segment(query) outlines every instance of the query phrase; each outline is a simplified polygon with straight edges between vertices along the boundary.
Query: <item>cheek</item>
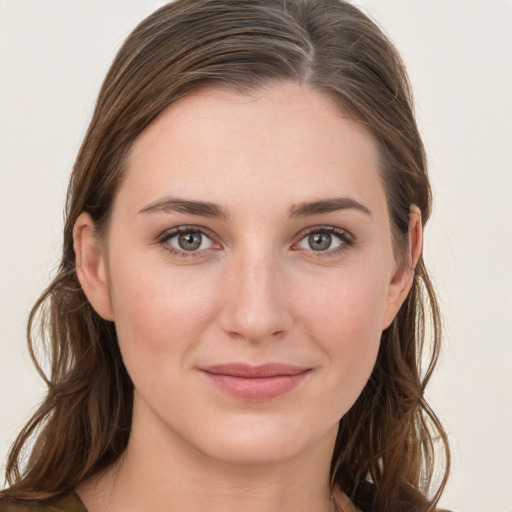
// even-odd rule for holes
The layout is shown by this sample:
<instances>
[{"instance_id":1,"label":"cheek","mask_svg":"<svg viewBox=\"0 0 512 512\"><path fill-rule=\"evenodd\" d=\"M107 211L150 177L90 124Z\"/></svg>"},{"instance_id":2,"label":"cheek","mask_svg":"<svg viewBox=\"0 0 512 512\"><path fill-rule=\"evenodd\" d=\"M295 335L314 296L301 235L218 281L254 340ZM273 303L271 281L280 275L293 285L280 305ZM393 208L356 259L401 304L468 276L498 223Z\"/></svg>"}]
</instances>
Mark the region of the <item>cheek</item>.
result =
<instances>
[{"instance_id":1,"label":"cheek","mask_svg":"<svg viewBox=\"0 0 512 512\"><path fill-rule=\"evenodd\" d=\"M308 311L307 315L310 322L316 324L316 328L326 333L325 339L331 339L336 338L336 333L344 334L347 340L363 340L370 338L380 337L381 329L381 322L386 310L387 281L382 272L369 269L363 270L347 268L340 272L330 274L328 279L321 280L322 284L305 288L298 291L297 296L303 296L303 312Z\"/></svg>"},{"instance_id":2,"label":"cheek","mask_svg":"<svg viewBox=\"0 0 512 512\"><path fill-rule=\"evenodd\" d=\"M187 271L179 272L171 272L160 266L150 268L131 262L125 262L112 270L112 300L119 343L128 370L131 374L143 368L153 368L155 376L159 367L182 366L186 363L186 356L193 348L199 339L204 327L215 314L215 304L212 299L206 276L200 285Z\"/></svg>"},{"instance_id":3,"label":"cheek","mask_svg":"<svg viewBox=\"0 0 512 512\"><path fill-rule=\"evenodd\" d=\"M386 282L378 273L366 272L349 272L336 279L330 279L323 287L316 287L308 292L302 311L302 323L306 325L310 335L325 354L333 371L329 373L331 387L341 400L344 411L355 401L369 378L374 366L379 348L382 331L380 327L386 304Z\"/></svg>"}]
</instances>

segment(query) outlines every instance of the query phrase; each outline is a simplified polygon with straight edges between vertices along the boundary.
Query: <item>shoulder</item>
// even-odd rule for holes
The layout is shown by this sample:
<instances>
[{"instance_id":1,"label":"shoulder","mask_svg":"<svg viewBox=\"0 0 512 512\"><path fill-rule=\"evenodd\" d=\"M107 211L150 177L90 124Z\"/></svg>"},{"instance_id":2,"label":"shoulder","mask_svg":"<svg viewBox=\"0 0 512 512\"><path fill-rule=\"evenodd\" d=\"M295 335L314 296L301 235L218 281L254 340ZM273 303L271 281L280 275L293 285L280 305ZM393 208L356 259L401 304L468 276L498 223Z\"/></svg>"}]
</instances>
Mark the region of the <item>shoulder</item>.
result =
<instances>
[{"instance_id":1,"label":"shoulder","mask_svg":"<svg viewBox=\"0 0 512 512\"><path fill-rule=\"evenodd\" d=\"M18 500L10 498L0 498L0 512L87 512L87 511L83 504L74 492L70 492L41 502L21 500Z\"/></svg>"}]
</instances>

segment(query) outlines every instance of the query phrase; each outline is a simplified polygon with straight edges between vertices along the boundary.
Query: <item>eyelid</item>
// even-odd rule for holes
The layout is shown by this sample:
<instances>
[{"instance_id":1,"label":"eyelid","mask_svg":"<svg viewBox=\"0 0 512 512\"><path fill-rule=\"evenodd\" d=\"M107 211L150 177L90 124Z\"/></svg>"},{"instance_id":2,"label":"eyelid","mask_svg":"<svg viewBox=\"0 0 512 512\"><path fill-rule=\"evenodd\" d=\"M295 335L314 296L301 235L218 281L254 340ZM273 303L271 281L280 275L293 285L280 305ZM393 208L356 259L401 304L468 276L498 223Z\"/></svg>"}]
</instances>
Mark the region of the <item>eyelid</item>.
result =
<instances>
[{"instance_id":1,"label":"eyelid","mask_svg":"<svg viewBox=\"0 0 512 512\"><path fill-rule=\"evenodd\" d=\"M157 243L163 246L166 251L176 256L183 257L197 257L204 256L205 251L214 250L219 250L224 247L218 241L218 237L209 230L203 227L195 225L180 225L166 230L157 237ZM314 257L327 257L337 255L351 248L355 243L355 238L348 230L329 225L314 225L300 231L294 238L296 240L291 247L292 250L304 250ZM211 240L215 247L194 251L189 251L177 249L166 242L171 238L183 233L191 232L192 231L197 232ZM330 233L331 234L339 238L341 242L337 247L323 251L315 251L312 249L303 249L296 246L306 237L313 233Z\"/></svg>"},{"instance_id":2,"label":"eyelid","mask_svg":"<svg viewBox=\"0 0 512 512\"><path fill-rule=\"evenodd\" d=\"M296 240L291 248L294 250L305 250L315 257L327 257L339 254L352 247L355 243L355 238L348 230L328 225L316 225L307 228L298 233L295 238ZM337 237L341 240L341 244L333 249L328 249L324 251L315 251L312 249L307 249L297 248L298 244L304 240L308 236L313 233L323 233L328 233Z\"/></svg>"},{"instance_id":3,"label":"eyelid","mask_svg":"<svg viewBox=\"0 0 512 512\"><path fill-rule=\"evenodd\" d=\"M165 250L173 255L181 257L198 257L204 255L205 252L209 250L218 250L222 248L221 244L217 241L217 237L209 230L203 227L194 225L180 225L166 230L158 236L156 240ZM193 251L180 250L167 243L170 239L183 233L187 233L190 232L197 232L211 240L215 247Z\"/></svg>"}]
</instances>

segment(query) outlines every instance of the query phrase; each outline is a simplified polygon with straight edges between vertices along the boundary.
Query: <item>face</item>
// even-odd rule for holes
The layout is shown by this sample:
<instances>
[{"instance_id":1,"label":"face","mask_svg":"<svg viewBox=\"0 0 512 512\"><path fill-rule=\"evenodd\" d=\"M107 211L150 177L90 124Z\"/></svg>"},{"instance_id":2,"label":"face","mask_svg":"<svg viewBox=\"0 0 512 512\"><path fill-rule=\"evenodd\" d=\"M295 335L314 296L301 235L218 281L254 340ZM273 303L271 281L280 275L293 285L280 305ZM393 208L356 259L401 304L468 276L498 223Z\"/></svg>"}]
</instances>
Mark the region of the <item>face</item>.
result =
<instances>
[{"instance_id":1,"label":"face","mask_svg":"<svg viewBox=\"0 0 512 512\"><path fill-rule=\"evenodd\" d=\"M258 462L293 458L326 442L332 445L339 421L359 396L374 366L382 330L389 325L404 297L403 277L394 257L385 195L379 173L376 146L370 134L342 113L323 93L293 85L280 85L249 95L208 87L175 102L135 140L127 165L125 178L116 196L98 275L105 280L104 302L87 293L102 316L115 320L122 356L135 387L134 429L141 425L171 443L184 444L199 454L230 462Z\"/></svg>"}]
</instances>

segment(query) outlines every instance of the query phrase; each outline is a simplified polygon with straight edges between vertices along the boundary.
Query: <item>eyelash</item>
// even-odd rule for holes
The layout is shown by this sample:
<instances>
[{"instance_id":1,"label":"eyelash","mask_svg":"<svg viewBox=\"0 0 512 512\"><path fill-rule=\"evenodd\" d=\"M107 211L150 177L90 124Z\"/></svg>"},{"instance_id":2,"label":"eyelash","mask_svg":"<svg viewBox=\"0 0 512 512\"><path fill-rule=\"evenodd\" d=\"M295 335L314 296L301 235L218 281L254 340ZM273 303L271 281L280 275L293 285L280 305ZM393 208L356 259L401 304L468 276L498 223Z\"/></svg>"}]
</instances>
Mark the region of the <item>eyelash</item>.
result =
<instances>
[{"instance_id":1,"label":"eyelash","mask_svg":"<svg viewBox=\"0 0 512 512\"><path fill-rule=\"evenodd\" d=\"M182 258L192 258L201 256L203 251L190 251L180 250L173 247L168 243L171 239L182 234L194 232L195 233L199 233L211 240L214 244L221 245L214 241L214 238L210 232L197 226L181 226L167 231L158 237L157 242L168 252L172 255Z\"/></svg>"},{"instance_id":2,"label":"eyelash","mask_svg":"<svg viewBox=\"0 0 512 512\"><path fill-rule=\"evenodd\" d=\"M296 237L301 237L292 245L292 250L300 250L299 248L293 249L297 245L313 233L334 235L341 241L340 245L334 249L328 249L324 251L316 251L310 248L308 251L312 257L318 257L325 258L339 255L354 246L355 242L354 238L348 231L332 226L313 226L299 233ZM192 232L199 233L211 240L214 244L219 245L210 232L198 226L180 226L167 231L163 233L158 237L157 242L168 252L172 255L182 258L193 258L200 257L206 249L194 251L179 250L173 247L169 244L169 240L179 235Z\"/></svg>"},{"instance_id":3,"label":"eyelash","mask_svg":"<svg viewBox=\"0 0 512 512\"><path fill-rule=\"evenodd\" d=\"M341 242L339 246L333 249L328 249L325 251L316 251L312 249L308 250L308 251L312 257L318 257L322 258L338 256L354 246L355 240L352 234L343 229L332 226L320 226L316 225L306 229L299 234L300 238L294 245L294 246L298 244L307 237L313 233L333 235L340 239Z\"/></svg>"}]
</instances>

